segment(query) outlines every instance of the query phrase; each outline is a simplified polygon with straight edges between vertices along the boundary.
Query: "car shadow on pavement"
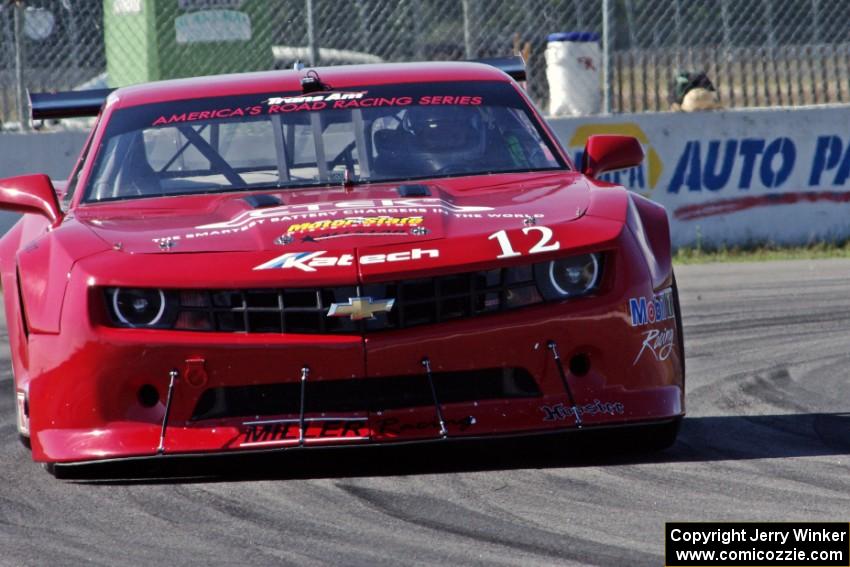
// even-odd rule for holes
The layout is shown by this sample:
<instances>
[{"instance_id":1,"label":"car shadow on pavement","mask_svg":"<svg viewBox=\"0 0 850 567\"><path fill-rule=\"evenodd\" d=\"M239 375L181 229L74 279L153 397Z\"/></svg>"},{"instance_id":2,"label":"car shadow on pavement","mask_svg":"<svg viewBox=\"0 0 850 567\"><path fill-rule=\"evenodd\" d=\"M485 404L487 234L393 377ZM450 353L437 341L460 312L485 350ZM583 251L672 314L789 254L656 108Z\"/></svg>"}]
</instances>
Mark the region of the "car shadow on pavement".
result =
<instances>
[{"instance_id":1,"label":"car shadow on pavement","mask_svg":"<svg viewBox=\"0 0 850 567\"><path fill-rule=\"evenodd\" d=\"M809 413L801 414L695 417L685 419L676 443L666 450L650 453L641 450L642 438L619 431L607 430L506 439L440 442L422 445L376 446L290 450L258 454L199 457L164 457L60 469L58 477L90 484L127 484L220 482L445 474L496 470L535 469L625 465L645 463L677 463L798 457L850 454L850 413Z\"/></svg>"}]
</instances>

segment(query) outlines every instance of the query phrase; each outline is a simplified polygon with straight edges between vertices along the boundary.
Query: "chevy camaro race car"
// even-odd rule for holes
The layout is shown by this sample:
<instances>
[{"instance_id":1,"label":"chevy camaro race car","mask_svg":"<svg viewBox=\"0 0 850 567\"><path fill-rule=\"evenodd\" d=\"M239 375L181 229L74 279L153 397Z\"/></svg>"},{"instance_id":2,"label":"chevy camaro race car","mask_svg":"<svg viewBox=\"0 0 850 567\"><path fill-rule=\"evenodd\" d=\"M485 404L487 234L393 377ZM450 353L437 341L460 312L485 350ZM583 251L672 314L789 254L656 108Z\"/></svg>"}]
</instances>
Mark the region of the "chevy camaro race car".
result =
<instances>
[{"instance_id":1,"label":"chevy camaro race car","mask_svg":"<svg viewBox=\"0 0 850 567\"><path fill-rule=\"evenodd\" d=\"M173 455L253 452L319 446L433 441L639 425L649 448L672 444L684 411L684 354L667 216L660 205L597 178L602 172L638 166L644 155L636 139L620 136L591 136L577 168L517 82L497 67L480 63L430 63L324 68L173 80L106 91L32 95L33 117L98 116L68 182L54 185L45 175L28 175L0 181L0 207L27 213L0 241L0 267L14 374L18 431L34 457L53 470L105 461Z\"/></svg>"}]
</instances>

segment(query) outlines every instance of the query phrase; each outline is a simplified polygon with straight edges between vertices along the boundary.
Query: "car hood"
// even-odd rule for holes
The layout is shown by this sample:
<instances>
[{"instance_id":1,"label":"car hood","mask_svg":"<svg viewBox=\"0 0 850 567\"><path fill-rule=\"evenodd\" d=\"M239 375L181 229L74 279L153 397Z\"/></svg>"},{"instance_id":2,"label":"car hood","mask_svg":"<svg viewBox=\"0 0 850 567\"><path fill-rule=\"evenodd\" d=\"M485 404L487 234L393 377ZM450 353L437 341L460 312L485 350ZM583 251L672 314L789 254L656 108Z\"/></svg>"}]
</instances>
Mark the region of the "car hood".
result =
<instances>
[{"instance_id":1,"label":"car hood","mask_svg":"<svg viewBox=\"0 0 850 567\"><path fill-rule=\"evenodd\" d=\"M75 210L75 219L88 227L115 249L132 254L176 254L222 252L273 251L278 253L319 251L345 253L364 248L409 244L448 238L461 238L535 224L551 226L572 221L582 216L588 208L590 190L582 176L572 171L541 174L508 174L445 179L423 182L358 185L351 188L331 188L195 195L104 203L81 206Z\"/></svg>"}]
</instances>

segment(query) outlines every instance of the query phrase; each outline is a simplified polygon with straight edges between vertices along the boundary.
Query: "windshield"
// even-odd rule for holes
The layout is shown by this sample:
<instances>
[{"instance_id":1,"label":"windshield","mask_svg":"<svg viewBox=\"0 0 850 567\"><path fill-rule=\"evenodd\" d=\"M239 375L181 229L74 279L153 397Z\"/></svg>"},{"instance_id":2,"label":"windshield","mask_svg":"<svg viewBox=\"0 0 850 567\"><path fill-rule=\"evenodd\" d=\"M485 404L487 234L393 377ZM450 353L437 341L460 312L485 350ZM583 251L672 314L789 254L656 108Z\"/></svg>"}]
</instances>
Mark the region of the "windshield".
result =
<instances>
[{"instance_id":1,"label":"windshield","mask_svg":"<svg viewBox=\"0 0 850 567\"><path fill-rule=\"evenodd\" d=\"M276 93L204 98L146 105L116 110L107 126L85 194L85 202L233 190L340 184L346 177L353 183L421 179L434 177L566 168L539 128L525 103L510 84L497 82L390 84L311 93Z\"/></svg>"}]
</instances>

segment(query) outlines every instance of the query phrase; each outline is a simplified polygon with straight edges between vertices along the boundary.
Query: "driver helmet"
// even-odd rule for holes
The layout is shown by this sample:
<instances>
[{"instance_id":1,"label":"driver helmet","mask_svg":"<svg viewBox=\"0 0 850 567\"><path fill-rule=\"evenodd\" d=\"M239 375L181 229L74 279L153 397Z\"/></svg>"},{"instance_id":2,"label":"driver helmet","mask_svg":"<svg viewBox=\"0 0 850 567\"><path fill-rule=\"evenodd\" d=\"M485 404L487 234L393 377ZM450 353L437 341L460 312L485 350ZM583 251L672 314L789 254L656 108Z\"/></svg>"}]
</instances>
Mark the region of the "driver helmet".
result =
<instances>
[{"instance_id":1,"label":"driver helmet","mask_svg":"<svg viewBox=\"0 0 850 567\"><path fill-rule=\"evenodd\" d=\"M403 118L402 127L411 135L415 148L425 155L451 155L466 159L483 154L485 143L485 128L480 110L476 107L451 105L430 105L410 108Z\"/></svg>"}]
</instances>

